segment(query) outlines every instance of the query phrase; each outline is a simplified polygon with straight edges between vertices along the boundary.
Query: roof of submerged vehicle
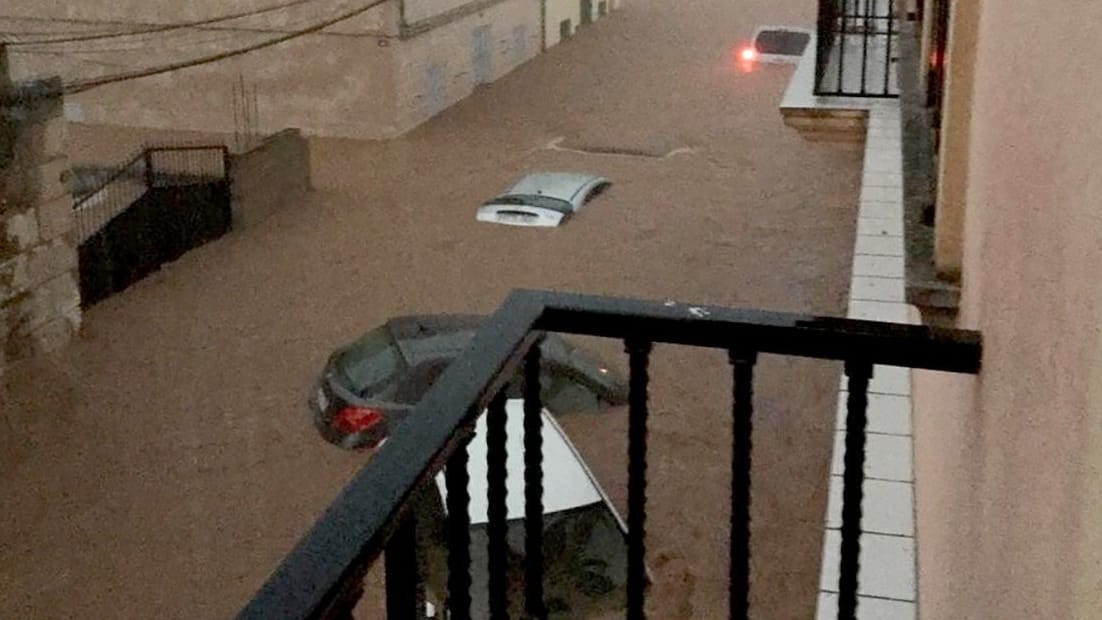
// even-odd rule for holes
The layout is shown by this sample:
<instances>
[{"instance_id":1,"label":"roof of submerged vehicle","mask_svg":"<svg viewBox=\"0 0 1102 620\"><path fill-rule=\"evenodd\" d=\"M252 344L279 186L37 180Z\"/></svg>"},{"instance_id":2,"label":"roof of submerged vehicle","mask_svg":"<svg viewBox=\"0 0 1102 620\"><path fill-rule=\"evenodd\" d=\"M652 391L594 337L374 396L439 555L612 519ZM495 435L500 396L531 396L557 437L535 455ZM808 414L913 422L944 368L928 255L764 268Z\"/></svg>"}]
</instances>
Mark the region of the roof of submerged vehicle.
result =
<instances>
[{"instance_id":1,"label":"roof of submerged vehicle","mask_svg":"<svg viewBox=\"0 0 1102 620\"><path fill-rule=\"evenodd\" d=\"M503 195L541 195L572 202L579 191L587 185L595 181L601 181L600 177L585 173L563 172L535 172L527 175L518 180L515 184L503 193Z\"/></svg>"},{"instance_id":2,"label":"roof of submerged vehicle","mask_svg":"<svg viewBox=\"0 0 1102 620\"><path fill-rule=\"evenodd\" d=\"M405 359L411 364L415 364L424 359L457 357L469 343L474 333L485 320L485 316L465 314L436 314L434 315L415 315L395 317L386 322L386 327Z\"/></svg>"}]
</instances>

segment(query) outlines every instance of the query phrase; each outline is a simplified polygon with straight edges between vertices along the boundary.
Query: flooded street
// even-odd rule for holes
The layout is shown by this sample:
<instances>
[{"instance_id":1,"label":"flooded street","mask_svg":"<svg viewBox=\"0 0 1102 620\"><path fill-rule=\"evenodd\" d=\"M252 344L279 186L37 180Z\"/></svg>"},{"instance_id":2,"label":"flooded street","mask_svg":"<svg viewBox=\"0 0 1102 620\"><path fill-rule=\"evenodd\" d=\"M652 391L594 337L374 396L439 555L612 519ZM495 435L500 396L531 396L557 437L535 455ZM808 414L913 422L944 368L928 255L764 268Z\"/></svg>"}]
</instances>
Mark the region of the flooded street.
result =
<instances>
[{"instance_id":1,"label":"flooded street","mask_svg":"<svg viewBox=\"0 0 1102 620\"><path fill-rule=\"evenodd\" d=\"M397 314L494 311L511 288L537 288L844 316L854 239L861 150L806 142L784 125L777 106L792 69L772 66L742 74L730 58L758 24L812 25L815 3L629 0L623 9L490 85L403 138L387 143L318 139L312 141L314 191L306 201L197 250L86 312L83 336L57 355L9 368L2 378L0 446L0 618L224 618L235 614L365 458L322 442L310 422L305 400L330 350ZM655 619L726 616L730 441L730 369L725 353L660 345L653 356L648 559L655 578L649 597ZM807 618L814 612L839 366L764 357L757 370L753 486L753 602L756 618ZM563 169L608 177L614 185L560 229L528 229L475 223L475 207L527 171ZM564 418L565 427L609 493L622 505L626 467L626 415L617 411ZM120 161L147 133L77 125L71 131L75 160ZM595 349L627 371L620 343L590 340ZM368 592L363 619L379 616L379 592Z\"/></svg>"}]
</instances>

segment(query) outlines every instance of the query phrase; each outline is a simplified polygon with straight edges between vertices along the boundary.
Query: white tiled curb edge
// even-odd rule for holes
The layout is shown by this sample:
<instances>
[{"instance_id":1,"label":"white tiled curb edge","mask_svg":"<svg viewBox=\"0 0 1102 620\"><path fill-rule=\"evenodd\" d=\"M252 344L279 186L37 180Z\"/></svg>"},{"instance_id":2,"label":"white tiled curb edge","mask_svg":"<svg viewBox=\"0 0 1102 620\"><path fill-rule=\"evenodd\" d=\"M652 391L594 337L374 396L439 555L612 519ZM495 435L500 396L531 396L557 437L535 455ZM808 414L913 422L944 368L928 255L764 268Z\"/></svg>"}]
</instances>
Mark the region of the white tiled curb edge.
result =
<instances>
[{"instance_id":1,"label":"white tiled curb edge","mask_svg":"<svg viewBox=\"0 0 1102 620\"><path fill-rule=\"evenodd\" d=\"M860 562L858 616L862 620L913 620L916 616L915 544L910 371L904 368L876 366L870 386ZM854 260L847 317L905 323L910 320L910 308L904 301L902 170L899 100L881 100L870 104ZM837 618L837 602L845 416L846 379L843 375L840 391L830 481L817 618L824 620Z\"/></svg>"}]
</instances>

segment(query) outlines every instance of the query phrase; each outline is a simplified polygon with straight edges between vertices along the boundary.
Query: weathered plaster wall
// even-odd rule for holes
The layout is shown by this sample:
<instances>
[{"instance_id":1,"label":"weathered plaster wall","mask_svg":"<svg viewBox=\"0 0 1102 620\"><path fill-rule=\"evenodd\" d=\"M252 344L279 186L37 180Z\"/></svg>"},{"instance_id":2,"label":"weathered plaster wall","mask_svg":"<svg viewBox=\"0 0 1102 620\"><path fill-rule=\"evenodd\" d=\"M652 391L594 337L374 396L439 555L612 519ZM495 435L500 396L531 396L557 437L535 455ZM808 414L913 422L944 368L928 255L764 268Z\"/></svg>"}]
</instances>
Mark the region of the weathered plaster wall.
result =
<instances>
[{"instance_id":1,"label":"weathered plaster wall","mask_svg":"<svg viewBox=\"0 0 1102 620\"><path fill-rule=\"evenodd\" d=\"M72 201L62 181L68 162L64 149L66 123L61 114L61 99L54 97L38 98L37 94L57 87L50 84L17 85L7 92L17 91L27 96L16 102L0 105L5 139L0 141L0 346L0 373L8 362L54 350L64 345L79 327L81 320L80 299L77 275L77 253L72 232L73 224Z\"/></svg>"},{"instance_id":2,"label":"weathered plaster wall","mask_svg":"<svg viewBox=\"0 0 1102 620\"><path fill-rule=\"evenodd\" d=\"M532 0L506 0L481 12L472 14L423 34L396 42L398 125L400 132L410 129L468 96L480 82L480 72L492 82L540 53L540 4ZM476 30L484 29L487 45L488 66L483 70L476 69Z\"/></svg>"}]
</instances>

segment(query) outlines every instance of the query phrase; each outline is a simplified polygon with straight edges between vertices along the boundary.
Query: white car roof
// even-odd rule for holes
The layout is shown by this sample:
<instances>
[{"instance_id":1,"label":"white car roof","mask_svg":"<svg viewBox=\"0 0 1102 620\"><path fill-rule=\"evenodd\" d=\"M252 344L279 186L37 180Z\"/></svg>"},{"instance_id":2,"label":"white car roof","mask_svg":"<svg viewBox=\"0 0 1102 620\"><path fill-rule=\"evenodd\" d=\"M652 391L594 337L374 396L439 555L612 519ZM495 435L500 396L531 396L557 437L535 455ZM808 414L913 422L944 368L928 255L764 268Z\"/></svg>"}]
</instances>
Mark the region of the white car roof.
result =
<instances>
[{"instance_id":1,"label":"white car roof","mask_svg":"<svg viewBox=\"0 0 1102 620\"><path fill-rule=\"evenodd\" d=\"M583 173L565 172L537 172L528 174L520 179L510 188L506 191L504 195L542 195L572 202L578 191L591 182L599 180L597 176Z\"/></svg>"},{"instance_id":2,"label":"white car roof","mask_svg":"<svg viewBox=\"0 0 1102 620\"><path fill-rule=\"evenodd\" d=\"M545 408L542 413L544 513L549 514L608 500L580 456L549 412ZM507 421L507 463L506 496L507 520L524 518L524 463L523 400L511 399L506 403ZM476 423L476 434L468 446L469 461L468 465L469 481L468 486L470 523L474 525L488 522L486 416L484 411ZM446 507L447 492L443 471L434 479Z\"/></svg>"}]
</instances>

